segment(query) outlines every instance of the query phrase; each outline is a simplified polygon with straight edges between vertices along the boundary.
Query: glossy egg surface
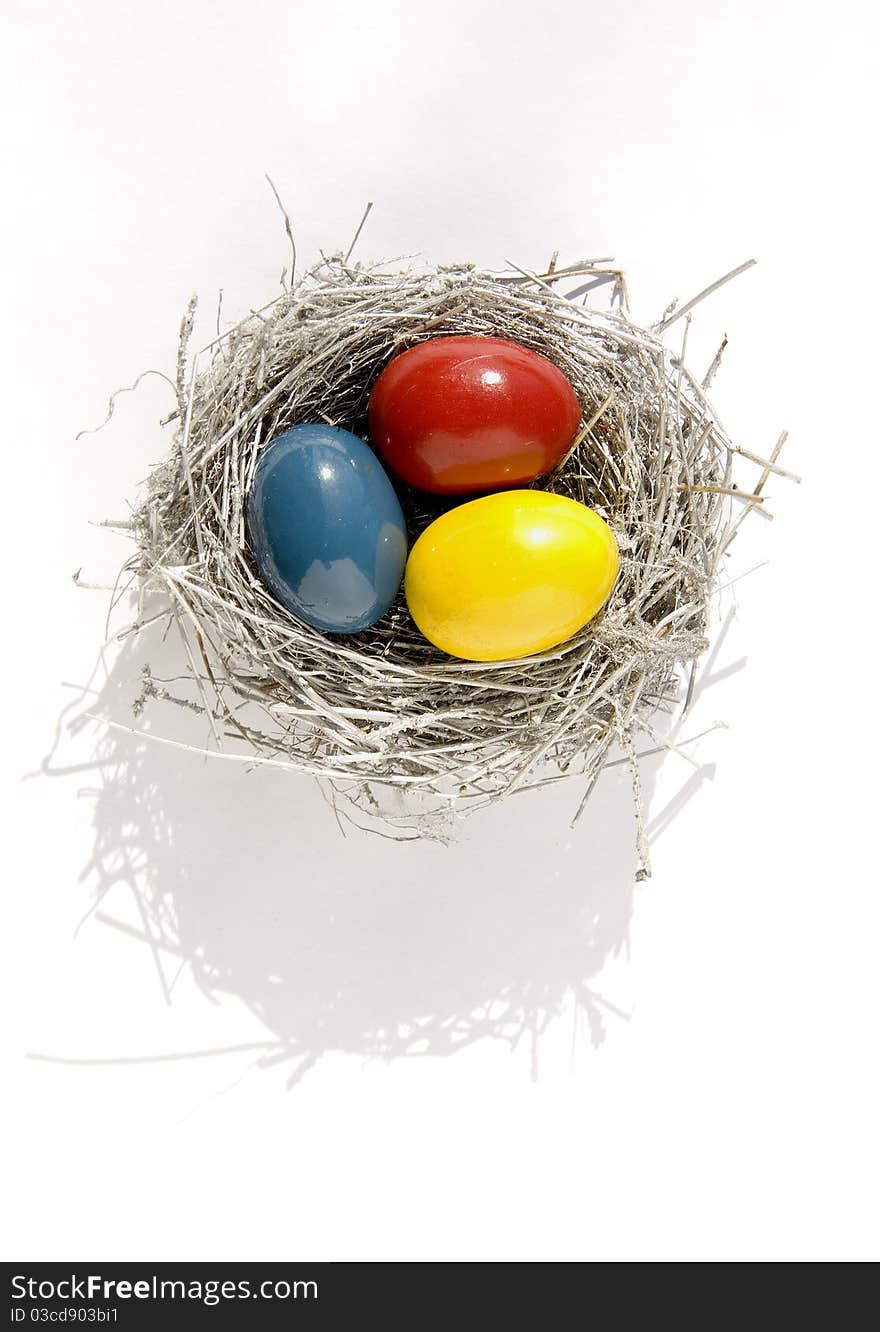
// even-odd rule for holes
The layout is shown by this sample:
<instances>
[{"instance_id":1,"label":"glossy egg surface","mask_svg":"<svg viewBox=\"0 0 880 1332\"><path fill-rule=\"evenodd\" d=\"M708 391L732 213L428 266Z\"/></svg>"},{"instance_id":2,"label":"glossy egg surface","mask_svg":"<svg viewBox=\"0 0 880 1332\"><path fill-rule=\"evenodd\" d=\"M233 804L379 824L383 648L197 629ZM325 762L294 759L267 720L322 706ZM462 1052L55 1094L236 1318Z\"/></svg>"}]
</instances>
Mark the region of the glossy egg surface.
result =
<instances>
[{"instance_id":1,"label":"glossy egg surface","mask_svg":"<svg viewBox=\"0 0 880 1332\"><path fill-rule=\"evenodd\" d=\"M430 339L411 348L390 361L374 384L369 405L370 438L387 467L413 487L437 494L464 494L522 486L551 470L569 450L581 423L581 408L574 389L561 371L546 358L512 341L484 336L452 336Z\"/></svg>"},{"instance_id":2,"label":"glossy egg surface","mask_svg":"<svg viewBox=\"0 0 880 1332\"><path fill-rule=\"evenodd\" d=\"M262 580L280 603L305 622L331 633L352 633L367 628L383 615L397 595L404 569L407 545L404 518L392 484L369 445L349 431L321 424L303 424L290 428L271 441L260 456L245 505L248 543Z\"/></svg>"},{"instance_id":3,"label":"glossy egg surface","mask_svg":"<svg viewBox=\"0 0 880 1332\"><path fill-rule=\"evenodd\" d=\"M405 589L410 612L424 637L450 655L473 661L494 661L528 656L564 642L594 617L611 593L619 567L618 547L610 527L596 512L568 498L543 491L505 491L454 507L433 522L414 543L406 568Z\"/></svg>"}]
</instances>

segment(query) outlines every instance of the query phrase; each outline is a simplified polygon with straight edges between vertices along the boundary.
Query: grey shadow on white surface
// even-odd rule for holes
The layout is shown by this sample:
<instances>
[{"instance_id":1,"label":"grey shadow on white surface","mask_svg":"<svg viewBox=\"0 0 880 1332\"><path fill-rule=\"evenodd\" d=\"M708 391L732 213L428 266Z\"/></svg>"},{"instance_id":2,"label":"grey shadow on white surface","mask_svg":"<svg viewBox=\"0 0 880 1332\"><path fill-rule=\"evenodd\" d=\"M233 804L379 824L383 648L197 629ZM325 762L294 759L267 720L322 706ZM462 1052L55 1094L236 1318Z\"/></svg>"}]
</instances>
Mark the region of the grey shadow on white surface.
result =
<instances>
[{"instance_id":1,"label":"grey shadow on white surface","mask_svg":"<svg viewBox=\"0 0 880 1332\"><path fill-rule=\"evenodd\" d=\"M329 1052L387 1059L449 1055L485 1040L528 1046L532 1076L537 1076L540 1035L565 1012L595 1047L604 1040L609 1017L626 1015L601 993L601 975L608 962L626 950L635 897L637 860L630 776L625 764L602 775L576 828L569 826L583 791L575 781L514 797L465 821L449 847L423 841L398 843L352 828L346 837L315 781L266 766L250 770L99 725L97 746L86 764L64 764L59 745L42 768L46 774L78 773L81 795L93 802L94 851L82 877L93 895L85 927L112 926L153 949L160 992L170 1004L182 973L188 969L209 1000L231 995L257 1016L266 1038L256 1043L259 1065L287 1064L292 1085ZM125 647L97 695L75 705L59 730L72 733L79 751L96 729L90 713L188 744L205 744L200 717L153 699L138 718L132 713L145 661L157 677L181 669L175 649L157 638ZM658 833L713 771L703 766L686 777L681 791L653 821ZM71 1051L71 1062L138 1062L140 1051ZM654 791L658 760L642 762L641 781L646 809ZM84 790L85 769L96 779Z\"/></svg>"}]
</instances>

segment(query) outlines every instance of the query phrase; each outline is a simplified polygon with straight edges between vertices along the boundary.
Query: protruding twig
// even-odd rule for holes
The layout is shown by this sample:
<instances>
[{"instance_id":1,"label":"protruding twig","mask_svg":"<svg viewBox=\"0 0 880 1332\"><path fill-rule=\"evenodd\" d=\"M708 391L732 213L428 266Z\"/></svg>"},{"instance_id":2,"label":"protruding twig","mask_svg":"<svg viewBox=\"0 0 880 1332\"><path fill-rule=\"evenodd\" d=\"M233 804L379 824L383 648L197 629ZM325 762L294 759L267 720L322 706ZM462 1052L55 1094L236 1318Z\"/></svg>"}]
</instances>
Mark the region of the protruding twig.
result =
<instances>
[{"instance_id":1,"label":"protruding twig","mask_svg":"<svg viewBox=\"0 0 880 1332\"><path fill-rule=\"evenodd\" d=\"M102 422L95 427L82 429L75 436L76 441L85 435L99 432L107 425L113 415L117 398L126 393L134 392L145 378L152 376L157 376L163 380L176 392L175 384L167 375L160 371L152 369L148 369L137 376L131 385L118 389L109 397L107 414Z\"/></svg>"},{"instance_id":2,"label":"protruding twig","mask_svg":"<svg viewBox=\"0 0 880 1332\"><path fill-rule=\"evenodd\" d=\"M696 307L699 303L732 280L752 267L758 262L753 257L705 288L689 301L664 317L659 323L654 326L658 333L662 333L684 315Z\"/></svg>"},{"instance_id":3,"label":"protruding twig","mask_svg":"<svg viewBox=\"0 0 880 1332\"><path fill-rule=\"evenodd\" d=\"M272 191L284 219L285 229L291 249L291 265L288 283L288 288L292 288L295 280L295 274L297 259L296 245L289 216L273 180L266 172L265 177Z\"/></svg>"},{"instance_id":4,"label":"protruding twig","mask_svg":"<svg viewBox=\"0 0 880 1332\"><path fill-rule=\"evenodd\" d=\"M373 207L373 201L367 202L367 204L349 248L344 259L344 264L347 266L359 238L369 215Z\"/></svg>"}]
</instances>

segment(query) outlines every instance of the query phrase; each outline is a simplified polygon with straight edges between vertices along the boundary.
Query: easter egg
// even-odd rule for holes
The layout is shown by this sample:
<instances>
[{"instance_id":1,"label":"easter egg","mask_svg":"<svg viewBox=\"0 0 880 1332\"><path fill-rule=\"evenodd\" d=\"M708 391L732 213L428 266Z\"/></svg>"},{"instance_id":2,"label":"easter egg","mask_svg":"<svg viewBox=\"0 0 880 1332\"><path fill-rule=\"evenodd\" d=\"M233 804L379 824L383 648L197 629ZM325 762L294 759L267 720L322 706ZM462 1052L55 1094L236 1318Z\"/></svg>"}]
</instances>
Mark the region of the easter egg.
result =
<instances>
[{"instance_id":1,"label":"easter egg","mask_svg":"<svg viewBox=\"0 0 880 1332\"><path fill-rule=\"evenodd\" d=\"M286 430L267 445L259 459L245 505L248 543L261 578L277 600L297 617L330 633L353 633L368 627L383 615L397 594L405 566L407 544L404 518L391 482L368 444L348 431L320 424L301 424Z\"/></svg>"},{"instance_id":2,"label":"easter egg","mask_svg":"<svg viewBox=\"0 0 880 1332\"><path fill-rule=\"evenodd\" d=\"M412 486L436 494L463 494L521 486L550 471L570 449L581 423L581 408L573 388L558 368L542 356L513 342L486 336L449 336L426 340L395 357L378 376L369 400L369 431L372 442L387 467Z\"/></svg>"},{"instance_id":3,"label":"easter egg","mask_svg":"<svg viewBox=\"0 0 880 1332\"><path fill-rule=\"evenodd\" d=\"M443 514L427 527L412 547L406 569L405 590L410 612L423 635L443 651L466 660L487 661L524 657L561 644L593 618L608 598L620 567L617 545L609 525L593 510L569 498L542 491L520 490L503 492L470 501Z\"/></svg>"}]
</instances>

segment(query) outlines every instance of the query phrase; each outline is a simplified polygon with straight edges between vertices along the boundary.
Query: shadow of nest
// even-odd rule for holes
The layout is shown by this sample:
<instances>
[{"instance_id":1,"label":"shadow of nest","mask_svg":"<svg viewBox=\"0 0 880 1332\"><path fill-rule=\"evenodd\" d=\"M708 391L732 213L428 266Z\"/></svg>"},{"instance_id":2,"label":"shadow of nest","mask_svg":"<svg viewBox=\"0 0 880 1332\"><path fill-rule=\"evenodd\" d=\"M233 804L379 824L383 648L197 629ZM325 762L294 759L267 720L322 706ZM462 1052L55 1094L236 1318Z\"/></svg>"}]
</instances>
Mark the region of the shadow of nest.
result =
<instances>
[{"instance_id":1,"label":"shadow of nest","mask_svg":"<svg viewBox=\"0 0 880 1332\"><path fill-rule=\"evenodd\" d=\"M88 770L96 778L80 792L93 803L94 850L82 875L94 893L89 918L151 948L161 992L170 1004L184 974L213 1002L233 998L254 1014L265 1034L251 1049L256 1065L288 1065L290 1086L327 1054L344 1053L384 1059L451 1055L485 1040L527 1050L535 1076L540 1038L564 1012L593 1046L603 1041L609 1016L621 1011L600 992L599 977L608 962L626 950L636 887L630 780L626 761L605 774L576 839L559 819L559 802L538 791L522 795L517 819L504 807L485 810L450 847L419 840L392 848L357 828L340 838L333 809L315 781L266 767L248 773L151 740L112 723L131 712L139 666L153 678L177 656L157 635L148 668L142 656L144 640L128 643L99 693L64 727L82 742L100 713L102 729L90 764L71 769L52 757L43 768L49 774ZM201 723L196 714L177 713L177 738L187 747ZM237 1053L225 1047L168 1055L168 1059ZM653 789L655 759L643 760L646 797ZM683 802L696 787L693 777L678 798Z\"/></svg>"},{"instance_id":2,"label":"shadow of nest","mask_svg":"<svg viewBox=\"0 0 880 1332\"><path fill-rule=\"evenodd\" d=\"M233 999L253 1014L265 1034L250 1044L160 1055L60 1059L65 1063L110 1064L229 1055L245 1055L260 1067L285 1066L290 1087L327 1055L344 1053L383 1059L448 1056L485 1041L527 1051L532 1076L537 1076L540 1039L565 1013L574 1024L573 1045L603 1043L610 1019L627 1015L603 994L605 968L626 953L637 888L629 762L624 755L606 769L576 835L560 819L558 792L528 791L508 805L485 810L461 828L459 840L448 847L420 840L393 847L354 826L341 838L334 809L315 781L265 766L249 772L206 761L191 745L204 721L196 713L174 712L179 749L152 741L148 717L139 735L124 723L137 699L138 675L153 679L174 667L178 654L157 630L127 643L104 680L60 720L57 746L42 767L47 776L94 777L79 793L93 805L94 848L82 874L93 898L86 918L151 949L161 994L170 1005L182 977L189 976L211 1003ZM648 835L659 836L715 771L706 763L696 766L648 826ZM743 666L743 660L716 671L725 631L721 631L696 691ZM640 756L645 801L651 798L662 752ZM88 745L97 718L99 734L87 763L63 762L67 744Z\"/></svg>"}]
</instances>

